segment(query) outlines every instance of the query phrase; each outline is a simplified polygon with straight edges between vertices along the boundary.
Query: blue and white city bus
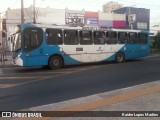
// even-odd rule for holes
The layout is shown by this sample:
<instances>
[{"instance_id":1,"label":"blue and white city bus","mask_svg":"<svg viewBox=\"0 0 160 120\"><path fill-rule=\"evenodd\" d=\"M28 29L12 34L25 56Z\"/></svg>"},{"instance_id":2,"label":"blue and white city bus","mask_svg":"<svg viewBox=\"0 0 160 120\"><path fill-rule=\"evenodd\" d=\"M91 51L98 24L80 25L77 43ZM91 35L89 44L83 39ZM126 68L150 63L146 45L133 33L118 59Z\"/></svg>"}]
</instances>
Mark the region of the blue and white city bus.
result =
<instances>
[{"instance_id":1,"label":"blue and white city bus","mask_svg":"<svg viewBox=\"0 0 160 120\"><path fill-rule=\"evenodd\" d=\"M95 62L110 61L115 61L119 63L123 62L128 59L139 58L144 57L149 55L150 51L149 32L142 30L136 30L114 29L86 29L79 27L55 26L49 25L51 26L46 26L38 24L22 24L16 26L15 33L14 51L13 58L13 64L21 66L48 66L52 69L57 69L61 68L66 65L71 65L78 64Z\"/></svg>"}]
</instances>

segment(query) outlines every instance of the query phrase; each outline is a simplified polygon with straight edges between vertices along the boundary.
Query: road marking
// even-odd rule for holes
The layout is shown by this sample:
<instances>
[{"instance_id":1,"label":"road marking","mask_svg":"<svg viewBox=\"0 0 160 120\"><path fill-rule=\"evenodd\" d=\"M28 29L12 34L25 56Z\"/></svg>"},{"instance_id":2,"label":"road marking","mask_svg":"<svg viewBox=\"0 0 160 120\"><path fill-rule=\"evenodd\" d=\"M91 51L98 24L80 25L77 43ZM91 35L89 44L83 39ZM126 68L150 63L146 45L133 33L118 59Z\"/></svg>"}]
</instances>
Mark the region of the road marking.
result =
<instances>
[{"instance_id":1,"label":"road marking","mask_svg":"<svg viewBox=\"0 0 160 120\"><path fill-rule=\"evenodd\" d=\"M6 88L11 87L17 85L15 84L0 84L0 88Z\"/></svg>"},{"instance_id":2,"label":"road marking","mask_svg":"<svg viewBox=\"0 0 160 120\"><path fill-rule=\"evenodd\" d=\"M47 77L45 76L32 77L28 77L25 76L21 77L0 77L0 80L5 80L3 81L8 80L12 80L23 79L30 79L37 78L37 79L32 81L22 82L18 84L0 84L0 88L7 88L16 86L25 84L36 81L38 79L39 80L40 79L44 79ZM49 77L54 77L52 76L46 76ZM22 81L23 81L24 80L22 80Z\"/></svg>"},{"instance_id":3,"label":"road marking","mask_svg":"<svg viewBox=\"0 0 160 120\"><path fill-rule=\"evenodd\" d=\"M44 77L45 76L32 77L28 77L22 76L24 77L0 77L0 80L9 79L25 79L38 78Z\"/></svg>"},{"instance_id":4,"label":"road marking","mask_svg":"<svg viewBox=\"0 0 160 120\"><path fill-rule=\"evenodd\" d=\"M55 70L40 72L34 72L35 75L36 74L44 74L47 73L45 74L50 73L48 74L52 73L55 74L53 73L57 74L61 74L68 73L66 74L71 73L77 71L85 70L93 68L96 68L94 67L91 67L87 68L81 68L77 70L78 69L74 70L76 69L65 69ZM33 73L27 73L19 72L21 73L17 72L15 73L10 73L11 76L11 74L18 75L24 75L33 74ZM4 73L6 74L2 74L4 75L8 75L8 73Z\"/></svg>"},{"instance_id":5,"label":"road marking","mask_svg":"<svg viewBox=\"0 0 160 120\"><path fill-rule=\"evenodd\" d=\"M23 85L36 82L40 81L51 78L65 75L74 73L87 70L97 68L101 66L94 66L96 67L92 67L81 69L76 71L70 72L66 72L59 74L51 76L42 76L37 78L40 78L32 81L29 81L17 84L10 86L11 87ZM43 74L42 71L41 74ZM54 72L53 71L53 73L54 73ZM23 78L24 78L24 77L23 76ZM6 88L6 87L5 86L5 88Z\"/></svg>"},{"instance_id":6,"label":"road marking","mask_svg":"<svg viewBox=\"0 0 160 120\"><path fill-rule=\"evenodd\" d=\"M26 79L30 79L37 78L37 79L32 81L22 82L18 84L0 84L0 88L7 88L16 86L25 84L34 82L35 81L40 81L38 80L49 78L54 76L46 76L48 77L44 76L32 77L27 77L23 76L25 77L1 77L0 80L3 79L1 80L7 79L11 79L9 80L14 79L12 80L16 79L17 80L18 79L23 79L21 78ZM23 81L24 80L22 80L22 81Z\"/></svg>"}]
</instances>

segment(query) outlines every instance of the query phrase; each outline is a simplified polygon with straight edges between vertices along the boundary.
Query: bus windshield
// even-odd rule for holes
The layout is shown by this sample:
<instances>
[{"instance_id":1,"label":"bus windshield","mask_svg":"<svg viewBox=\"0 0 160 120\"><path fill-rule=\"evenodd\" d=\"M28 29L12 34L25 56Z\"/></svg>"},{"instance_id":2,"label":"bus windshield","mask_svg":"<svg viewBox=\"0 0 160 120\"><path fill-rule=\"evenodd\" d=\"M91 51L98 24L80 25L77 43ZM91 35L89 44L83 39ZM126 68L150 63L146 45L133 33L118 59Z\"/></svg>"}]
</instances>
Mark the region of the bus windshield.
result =
<instances>
[{"instance_id":1,"label":"bus windshield","mask_svg":"<svg viewBox=\"0 0 160 120\"><path fill-rule=\"evenodd\" d=\"M15 51L19 51L21 48L22 47L21 42L21 35L22 34L19 33L15 34L15 39L13 43L13 50Z\"/></svg>"}]
</instances>

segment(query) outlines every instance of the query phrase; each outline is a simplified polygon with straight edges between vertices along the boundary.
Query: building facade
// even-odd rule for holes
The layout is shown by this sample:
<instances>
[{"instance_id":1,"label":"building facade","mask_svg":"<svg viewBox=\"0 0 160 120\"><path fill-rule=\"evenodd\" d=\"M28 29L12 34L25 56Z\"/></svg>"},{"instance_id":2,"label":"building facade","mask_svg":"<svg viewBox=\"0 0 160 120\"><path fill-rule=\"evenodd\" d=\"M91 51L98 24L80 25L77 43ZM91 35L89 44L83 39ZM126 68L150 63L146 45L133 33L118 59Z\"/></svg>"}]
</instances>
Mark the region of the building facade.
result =
<instances>
[{"instance_id":1,"label":"building facade","mask_svg":"<svg viewBox=\"0 0 160 120\"><path fill-rule=\"evenodd\" d=\"M122 8L124 6L122 4L118 4L117 2L112 1L107 3L103 5L102 6L102 12L105 13L112 13L114 10Z\"/></svg>"},{"instance_id":2,"label":"building facade","mask_svg":"<svg viewBox=\"0 0 160 120\"><path fill-rule=\"evenodd\" d=\"M122 29L126 28L126 15L124 14L117 14L103 13L99 13L99 20L98 24L99 22L98 26L104 28L122 28Z\"/></svg>"},{"instance_id":3,"label":"building facade","mask_svg":"<svg viewBox=\"0 0 160 120\"><path fill-rule=\"evenodd\" d=\"M0 16L0 43L2 43L2 24L1 13Z\"/></svg>"},{"instance_id":4,"label":"building facade","mask_svg":"<svg viewBox=\"0 0 160 120\"><path fill-rule=\"evenodd\" d=\"M65 16L62 17L65 17L65 23L64 24L71 26L84 26L85 22L84 24L84 20L85 10L79 11L81 10L69 10L67 7L65 10Z\"/></svg>"},{"instance_id":5,"label":"building facade","mask_svg":"<svg viewBox=\"0 0 160 120\"><path fill-rule=\"evenodd\" d=\"M114 13L119 14L126 14L126 28L131 29L145 30L149 30L150 28L150 10L148 9L142 8L128 7L124 7L116 10L114 10Z\"/></svg>"},{"instance_id":6,"label":"building facade","mask_svg":"<svg viewBox=\"0 0 160 120\"><path fill-rule=\"evenodd\" d=\"M148 9L137 8L129 7L124 7L113 11L112 13L96 12L81 10L69 10L68 8L64 9L57 9L46 7L48 8L36 8L37 10L35 18L36 18L36 23L54 25L59 25L78 26L89 26L105 28L112 28L131 29L144 29L149 30L150 22L150 10ZM6 26L7 36L9 36L14 33L14 26L21 23L21 10L19 9L8 9L5 16L6 22ZM32 5L31 7L27 8L24 9L24 23L33 23L33 9ZM112 5L116 5L113 1ZM121 7L120 4L119 7Z\"/></svg>"}]
</instances>

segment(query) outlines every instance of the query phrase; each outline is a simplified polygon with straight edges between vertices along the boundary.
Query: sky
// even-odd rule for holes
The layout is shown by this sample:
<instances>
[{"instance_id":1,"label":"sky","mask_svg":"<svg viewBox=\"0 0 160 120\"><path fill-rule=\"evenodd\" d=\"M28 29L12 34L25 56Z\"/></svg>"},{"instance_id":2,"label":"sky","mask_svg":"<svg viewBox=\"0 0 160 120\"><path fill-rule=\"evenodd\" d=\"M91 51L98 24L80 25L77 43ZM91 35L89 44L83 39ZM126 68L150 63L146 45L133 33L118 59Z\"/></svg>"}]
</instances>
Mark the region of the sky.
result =
<instances>
[{"instance_id":1,"label":"sky","mask_svg":"<svg viewBox=\"0 0 160 120\"><path fill-rule=\"evenodd\" d=\"M108 2L113 1L117 2L125 7L132 7L143 8L150 9L150 19L151 25L155 25L160 24L160 5L159 0L123 0L35 0L36 2L36 6L39 7L47 7L63 9L67 8L69 9L76 10L80 10L84 9L87 11L98 11L98 10L102 11L102 5ZM0 13L5 13L5 11L9 8L11 9L20 8L21 4L21 0L0 0ZM28 7L32 5L33 4L33 0L23 0L24 2L24 7Z\"/></svg>"}]
</instances>

